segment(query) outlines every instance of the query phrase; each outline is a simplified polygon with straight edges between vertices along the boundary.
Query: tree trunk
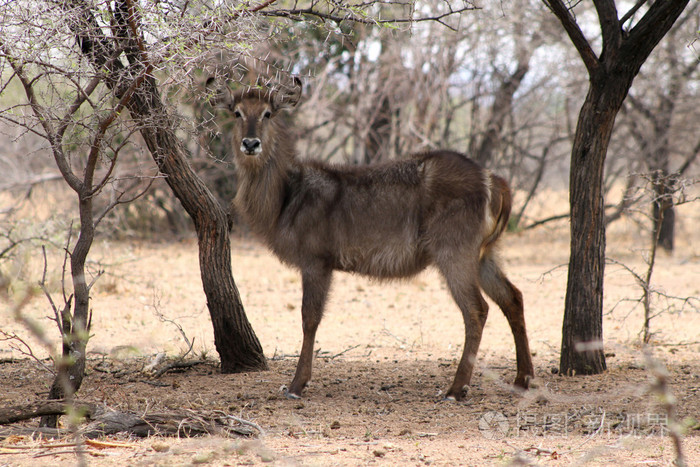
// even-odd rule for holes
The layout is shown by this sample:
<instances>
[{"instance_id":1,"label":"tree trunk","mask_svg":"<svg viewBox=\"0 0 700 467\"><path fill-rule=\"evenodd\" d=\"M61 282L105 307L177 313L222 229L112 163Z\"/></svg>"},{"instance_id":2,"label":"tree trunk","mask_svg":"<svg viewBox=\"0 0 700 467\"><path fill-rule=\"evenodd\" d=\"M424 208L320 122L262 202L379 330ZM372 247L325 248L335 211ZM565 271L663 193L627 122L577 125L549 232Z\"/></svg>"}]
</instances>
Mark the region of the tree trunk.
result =
<instances>
[{"instance_id":1,"label":"tree trunk","mask_svg":"<svg viewBox=\"0 0 700 467\"><path fill-rule=\"evenodd\" d=\"M71 274L73 287L72 316L70 308L71 300L62 311L60 325L63 343L61 359L56 362L56 374L48 395L48 400L63 399L72 400L73 395L78 391L82 383L85 372L87 343L89 336L89 287L86 280L85 269L86 259L94 239L94 222L92 208L92 185L91 176L86 176L86 183L79 194L80 235L70 256ZM58 421L58 415L44 415L40 421L40 426L56 428Z\"/></svg>"},{"instance_id":2,"label":"tree trunk","mask_svg":"<svg viewBox=\"0 0 700 467\"><path fill-rule=\"evenodd\" d=\"M652 172L651 176L653 193L652 208L652 241L669 253L673 251L674 245L675 221L675 213L673 199L673 195L675 188L675 179L676 177L669 175L669 169L670 151L667 143L668 139L668 131L663 140L666 144L661 146L656 152L655 157L651 159L653 165L650 168Z\"/></svg>"},{"instance_id":3,"label":"tree trunk","mask_svg":"<svg viewBox=\"0 0 700 467\"><path fill-rule=\"evenodd\" d=\"M140 132L160 170L166 175L166 181L193 221L198 237L200 272L214 330L215 346L220 356L222 373L230 373L267 369L267 363L261 346L246 316L231 270L229 223L226 212L190 166L185 148L172 129L174 125L162 104L155 80L149 77L144 80L139 92L127 105L132 116L141 126Z\"/></svg>"},{"instance_id":4,"label":"tree trunk","mask_svg":"<svg viewBox=\"0 0 700 467\"><path fill-rule=\"evenodd\" d=\"M653 236L652 241L658 241L658 245L670 254L674 249L675 225L675 209L672 201L667 199L653 203L653 215L654 227L652 233ZM667 189L662 195L667 196L671 196L672 191Z\"/></svg>"},{"instance_id":5,"label":"tree trunk","mask_svg":"<svg viewBox=\"0 0 700 467\"><path fill-rule=\"evenodd\" d=\"M155 162L166 177L166 181L194 223L198 236L200 271L214 330L215 345L220 357L222 372L227 373L267 369L267 363L260 344L246 316L231 270L230 244L228 215L189 164L187 151L175 133L177 126L174 118L164 106L155 79L152 75L145 46L138 36L138 16L129 11L131 2L116 2L114 22L118 42L117 46L104 35L89 5L78 2L68 2L66 6L68 15L74 19L67 24L73 29L82 52L98 73L105 73L105 82L119 99L123 98L127 89L133 84L139 84L137 89L125 104L132 117L139 125L140 132ZM131 65L126 69L115 50L123 50Z\"/></svg>"},{"instance_id":6,"label":"tree trunk","mask_svg":"<svg viewBox=\"0 0 700 467\"><path fill-rule=\"evenodd\" d=\"M478 164L484 167L489 166L493 161L494 156L499 148L503 138L503 131L506 119L513 112L513 99L521 84L529 70L529 63L532 55L532 51L528 49L523 49L519 56L516 70L511 74L503 77L499 87L493 97L493 102L491 106L491 113L483 136L480 143L472 155Z\"/></svg>"},{"instance_id":7,"label":"tree trunk","mask_svg":"<svg viewBox=\"0 0 700 467\"><path fill-rule=\"evenodd\" d=\"M388 94L382 94L379 105L372 110L374 113L370 124L365 142L365 146L363 164L368 164L389 159L391 152L390 148L391 140L391 120L392 108Z\"/></svg>"},{"instance_id":8,"label":"tree trunk","mask_svg":"<svg viewBox=\"0 0 700 467\"><path fill-rule=\"evenodd\" d=\"M595 7L601 29L603 46L598 57L576 22L569 6L562 0L542 0L560 21L580 55L589 74L590 87L579 116L571 157L570 194L571 214L571 248L563 328L560 370L561 374L597 374L606 369L603 347L602 318L605 242L603 182L603 169L608 146L615 119L639 69L688 4L689 0L655 0L632 28L623 25L630 17L619 18L614 0L594 0Z\"/></svg>"},{"instance_id":9,"label":"tree trunk","mask_svg":"<svg viewBox=\"0 0 700 467\"><path fill-rule=\"evenodd\" d=\"M585 102L581 110L572 151L570 183L571 229L571 246L560 361L560 373L565 374L595 374L604 371L606 367L603 345L602 315L605 254L605 233L603 187L604 161L617 110L608 97L605 85L592 82ZM623 101L618 96L617 101Z\"/></svg>"}]
</instances>

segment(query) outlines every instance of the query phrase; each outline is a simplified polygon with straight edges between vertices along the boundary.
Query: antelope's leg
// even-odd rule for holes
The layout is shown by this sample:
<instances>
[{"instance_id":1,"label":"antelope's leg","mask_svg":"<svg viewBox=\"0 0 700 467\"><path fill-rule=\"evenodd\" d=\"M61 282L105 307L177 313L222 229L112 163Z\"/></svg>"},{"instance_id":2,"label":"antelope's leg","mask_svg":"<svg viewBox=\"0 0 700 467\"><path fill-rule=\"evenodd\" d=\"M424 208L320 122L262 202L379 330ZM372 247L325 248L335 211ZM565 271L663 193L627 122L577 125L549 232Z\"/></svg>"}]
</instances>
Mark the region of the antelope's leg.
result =
<instances>
[{"instance_id":1,"label":"antelope's leg","mask_svg":"<svg viewBox=\"0 0 700 467\"><path fill-rule=\"evenodd\" d=\"M500 307L507 319L514 337L517 363L517 373L514 384L527 390L530 381L534 376L534 372L525 325L522 294L506 277L492 256L484 256L481 261L480 268L480 284L485 293Z\"/></svg>"},{"instance_id":2,"label":"antelope's leg","mask_svg":"<svg viewBox=\"0 0 700 467\"><path fill-rule=\"evenodd\" d=\"M303 341L295 375L286 393L287 397L294 398L300 398L303 390L311 378L313 359L313 350L316 332L322 316L331 281L331 271L323 268L302 270L302 285L303 289L302 310Z\"/></svg>"},{"instance_id":3,"label":"antelope's leg","mask_svg":"<svg viewBox=\"0 0 700 467\"><path fill-rule=\"evenodd\" d=\"M483 298L478 284L476 266L477 260L470 261L473 255L453 255L450 263L439 266L446 280L448 287L463 316L465 327L465 341L462 356L456 372L454 380L446 394L447 399L461 400L464 396L463 390L470 382L476 358L488 312L488 305Z\"/></svg>"},{"instance_id":4,"label":"antelope's leg","mask_svg":"<svg viewBox=\"0 0 700 467\"><path fill-rule=\"evenodd\" d=\"M463 315L465 326L465 342L462 356L456 372L454 380L447 392L445 397L448 399L461 400L464 395L464 387L470 384L472 374L486 319L488 312L488 305L483 298L477 286L472 286L468 291L453 293Z\"/></svg>"}]
</instances>

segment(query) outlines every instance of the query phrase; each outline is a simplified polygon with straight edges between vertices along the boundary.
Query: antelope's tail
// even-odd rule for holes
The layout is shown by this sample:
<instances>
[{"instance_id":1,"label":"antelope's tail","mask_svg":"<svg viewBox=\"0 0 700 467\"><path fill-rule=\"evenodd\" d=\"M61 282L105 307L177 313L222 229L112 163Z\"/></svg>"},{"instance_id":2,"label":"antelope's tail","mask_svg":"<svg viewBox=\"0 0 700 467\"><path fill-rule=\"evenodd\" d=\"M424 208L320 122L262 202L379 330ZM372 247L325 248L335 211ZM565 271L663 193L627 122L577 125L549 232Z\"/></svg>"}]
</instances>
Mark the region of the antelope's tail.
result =
<instances>
[{"instance_id":1,"label":"antelope's tail","mask_svg":"<svg viewBox=\"0 0 700 467\"><path fill-rule=\"evenodd\" d=\"M487 171L485 175L485 184L488 191L486 213L484 239L481 246L481 256L483 256L496 242L505 229L507 225L511 210L512 204L512 198L510 190L506 181L502 178Z\"/></svg>"}]
</instances>

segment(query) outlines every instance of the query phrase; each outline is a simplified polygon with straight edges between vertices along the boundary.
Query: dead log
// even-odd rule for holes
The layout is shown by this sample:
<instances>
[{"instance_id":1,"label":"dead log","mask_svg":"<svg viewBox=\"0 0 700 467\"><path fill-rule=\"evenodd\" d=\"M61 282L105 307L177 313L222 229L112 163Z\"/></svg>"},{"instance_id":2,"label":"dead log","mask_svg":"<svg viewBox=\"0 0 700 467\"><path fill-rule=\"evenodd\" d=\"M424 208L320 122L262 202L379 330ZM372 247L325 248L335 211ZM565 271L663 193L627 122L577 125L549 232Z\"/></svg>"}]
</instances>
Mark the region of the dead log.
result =
<instances>
[{"instance_id":1,"label":"dead log","mask_svg":"<svg viewBox=\"0 0 700 467\"><path fill-rule=\"evenodd\" d=\"M198 413L190 411L146 414L142 416L111 410L100 415L80 431L83 436L90 439L118 433L127 433L139 437L147 437L153 435L187 437L192 437L210 435L217 435L229 437L242 436L257 436L263 434L263 429L256 424L221 412Z\"/></svg>"},{"instance_id":2,"label":"dead log","mask_svg":"<svg viewBox=\"0 0 700 467\"><path fill-rule=\"evenodd\" d=\"M93 404L83 402L75 401L71 404L67 404L65 400L46 400L42 401L37 401L29 404L3 407L0 407L0 425L5 425L15 423L21 421L48 415L65 415L69 408L82 414L89 419L96 411L97 407Z\"/></svg>"},{"instance_id":3,"label":"dead log","mask_svg":"<svg viewBox=\"0 0 700 467\"><path fill-rule=\"evenodd\" d=\"M140 437L147 437L152 435L190 437L209 435L217 435L230 437L243 436L259 436L264 433L263 429L255 423L227 414L222 411L209 411L200 413L189 410L177 412L155 413L141 415L113 410L84 402L67 403L63 400L52 400L48 401L39 401L23 405L0 407L0 425L6 425L47 415L64 415L70 411L78 411L90 422L78 430L79 434L89 439L120 433L125 433ZM49 430L24 427L9 427L0 431L0 439L15 434L27 435L40 433L45 436L56 437L66 434L66 430Z\"/></svg>"}]
</instances>

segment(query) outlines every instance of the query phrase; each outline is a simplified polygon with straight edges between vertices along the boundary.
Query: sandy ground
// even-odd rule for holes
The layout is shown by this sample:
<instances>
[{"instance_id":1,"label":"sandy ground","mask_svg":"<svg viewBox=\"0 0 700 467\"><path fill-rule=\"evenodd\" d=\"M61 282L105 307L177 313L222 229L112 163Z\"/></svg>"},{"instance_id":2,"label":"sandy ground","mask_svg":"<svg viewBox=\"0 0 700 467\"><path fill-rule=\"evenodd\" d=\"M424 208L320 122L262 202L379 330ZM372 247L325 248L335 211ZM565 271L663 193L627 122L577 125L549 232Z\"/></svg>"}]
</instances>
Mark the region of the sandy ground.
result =
<instances>
[{"instance_id":1,"label":"sandy ground","mask_svg":"<svg viewBox=\"0 0 700 467\"><path fill-rule=\"evenodd\" d=\"M510 464L670 465L675 453L667 434L669 420L651 386L653 379L639 343L643 312L636 302L642 291L624 267L612 263L606 267L604 332L608 371L600 376L564 377L557 374L568 257L566 223L518 234L506 234L501 251L506 271L525 296L526 318L536 372L535 388L525 394L514 393L509 385L515 375L514 349L507 323L497 307L492 304L468 398L459 403L442 402L441 395L451 382L464 340L462 320L439 275L432 269L409 281L382 283L346 274L336 274L325 318L317 337L314 376L301 401L286 400L279 389L291 381L301 340L299 274L285 267L250 238L233 240L233 270L249 318L270 361L270 371L226 376L219 373L211 326L199 277L196 245L192 239L168 243L99 241L92 254L93 268L106 271L93 288L93 336L90 341L89 370L79 395L82 399L140 413L179 409L220 410L259 424L266 433L257 440L211 437L187 439L157 438L142 440L112 437L104 441L123 443L123 447L89 448L88 465L163 465L200 463L211 465L504 465ZM653 304L661 314L653 319L653 359L668 368L670 388L676 399L677 418L693 425L682 441L688 465L700 465L700 311L679 301L659 297ZM679 211L679 245L675 256L660 255L653 279L654 288L677 297L700 296L700 213ZM53 377L25 355L17 341L0 341L0 407L44 398ZM49 442L22 437L5 439L0 445L0 465L72 465L78 461L71 448L49 448ZM641 273L645 268L643 249L648 237L636 224L620 222L608 231L608 255ZM159 352L175 358L188 348L178 326L194 344L189 358L212 360L181 373L167 373L155 380L140 372ZM6 301L0 314L0 330L20 335L41 359L47 352L12 315ZM46 298L37 295L23 311L41 325L57 348L55 325L46 318L51 314ZM41 278L40 251L26 257L25 276ZM60 274L48 277L55 299L59 300ZM61 257L49 256L50 267L60 268Z\"/></svg>"}]
</instances>

